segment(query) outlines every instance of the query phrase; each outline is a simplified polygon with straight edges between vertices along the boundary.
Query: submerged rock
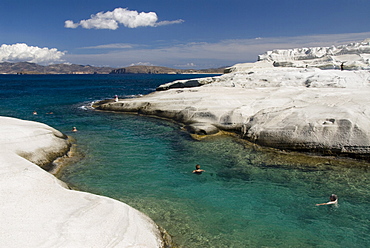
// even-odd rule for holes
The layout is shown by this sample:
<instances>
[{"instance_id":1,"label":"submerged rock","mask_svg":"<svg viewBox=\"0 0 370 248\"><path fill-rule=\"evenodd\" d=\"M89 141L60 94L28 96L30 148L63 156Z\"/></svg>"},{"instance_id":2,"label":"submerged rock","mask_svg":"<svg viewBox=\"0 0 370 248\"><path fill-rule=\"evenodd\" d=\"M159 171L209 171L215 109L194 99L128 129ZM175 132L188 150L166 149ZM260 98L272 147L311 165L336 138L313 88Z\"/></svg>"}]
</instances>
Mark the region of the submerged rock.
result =
<instances>
[{"instance_id":1,"label":"submerged rock","mask_svg":"<svg viewBox=\"0 0 370 248\"><path fill-rule=\"evenodd\" d=\"M219 129L213 125L208 123L196 123L192 124L185 126L186 130L191 133L201 135L208 135L215 134L219 132Z\"/></svg>"}]
</instances>

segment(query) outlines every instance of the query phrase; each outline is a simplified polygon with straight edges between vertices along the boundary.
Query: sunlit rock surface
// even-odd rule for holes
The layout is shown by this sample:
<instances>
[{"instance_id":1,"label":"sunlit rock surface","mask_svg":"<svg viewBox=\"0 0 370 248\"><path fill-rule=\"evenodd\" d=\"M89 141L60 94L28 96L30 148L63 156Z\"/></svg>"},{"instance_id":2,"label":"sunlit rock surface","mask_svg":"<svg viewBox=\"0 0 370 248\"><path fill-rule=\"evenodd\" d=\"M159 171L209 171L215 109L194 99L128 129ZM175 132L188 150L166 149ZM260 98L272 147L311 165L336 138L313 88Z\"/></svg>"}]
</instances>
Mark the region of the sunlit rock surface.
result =
<instances>
[{"instance_id":1,"label":"sunlit rock surface","mask_svg":"<svg viewBox=\"0 0 370 248\"><path fill-rule=\"evenodd\" d=\"M274 62L274 66L293 67L314 67L324 69L340 69L343 63L343 68L353 70L370 69L370 38L361 42L355 42L348 44L339 46L323 47L298 48L294 49L268 51L258 57L258 61L265 61Z\"/></svg>"},{"instance_id":2,"label":"sunlit rock surface","mask_svg":"<svg viewBox=\"0 0 370 248\"><path fill-rule=\"evenodd\" d=\"M95 107L102 110L127 111L173 119L184 124L192 132L203 134L215 133L215 129L229 130L239 133L242 137L258 144L276 148L303 151L312 151L327 154L342 154L352 156L368 156L370 152L370 112L368 107L370 103L370 70L346 70L348 65L357 61L346 61L343 71L339 69L323 70L312 65L320 67L320 63L313 61L317 57L330 56L326 54L336 49L311 49L316 55L312 56L305 52L304 60L312 60L310 66L276 67L276 61L281 57L280 61L287 61L288 55L293 53L288 60L297 62L301 55L294 55L295 50L284 52L269 53L262 60L255 63L238 64L227 69L229 73L217 77L175 81L158 87L158 91L142 97L131 99L123 99L117 102L105 102L97 103ZM341 48L341 54L359 55L354 47L358 47L364 62L363 67L369 62L363 54L368 51L369 43L363 42Z\"/></svg>"},{"instance_id":3,"label":"sunlit rock surface","mask_svg":"<svg viewBox=\"0 0 370 248\"><path fill-rule=\"evenodd\" d=\"M44 124L5 117L0 117L0 195L2 199L0 206L0 247L127 247L163 247L157 225L145 215L123 203L112 199L87 193L69 190L65 184L35 164L46 164L57 157L68 151L70 144L62 133Z\"/></svg>"}]
</instances>

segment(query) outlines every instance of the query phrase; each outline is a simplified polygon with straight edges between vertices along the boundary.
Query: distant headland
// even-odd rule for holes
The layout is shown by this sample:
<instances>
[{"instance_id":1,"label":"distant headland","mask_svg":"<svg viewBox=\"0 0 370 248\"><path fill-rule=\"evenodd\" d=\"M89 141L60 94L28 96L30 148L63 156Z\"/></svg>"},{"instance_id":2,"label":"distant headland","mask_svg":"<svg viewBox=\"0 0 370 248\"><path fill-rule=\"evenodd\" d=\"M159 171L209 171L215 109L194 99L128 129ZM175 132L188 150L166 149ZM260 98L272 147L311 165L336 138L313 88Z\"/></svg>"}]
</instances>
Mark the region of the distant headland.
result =
<instances>
[{"instance_id":1,"label":"distant headland","mask_svg":"<svg viewBox=\"0 0 370 248\"><path fill-rule=\"evenodd\" d=\"M150 66L136 65L138 66L133 66L116 69L111 71L110 74L223 74L225 68L220 68L202 69L198 70L194 69L175 69L166 67L156 66Z\"/></svg>"},{"instance_id":2,"label":"distant headland","mask_svg":"<svg viewBox=\"0 0 370 248\"><path fill-rule=\"evenodd\" d=\"M10 63L8 62L2 62L0 65L0 74L16 74L20 75L39 74L221 74L224 72L224 68L205 69L196 70L198 69L177 69L165 67L157 66L149 66L139 65L120 68L104 67L97 67L89 65L65 64L54 64L46 66L40 65L35 63L25 62Z\"/></svg>"}]
</instances>

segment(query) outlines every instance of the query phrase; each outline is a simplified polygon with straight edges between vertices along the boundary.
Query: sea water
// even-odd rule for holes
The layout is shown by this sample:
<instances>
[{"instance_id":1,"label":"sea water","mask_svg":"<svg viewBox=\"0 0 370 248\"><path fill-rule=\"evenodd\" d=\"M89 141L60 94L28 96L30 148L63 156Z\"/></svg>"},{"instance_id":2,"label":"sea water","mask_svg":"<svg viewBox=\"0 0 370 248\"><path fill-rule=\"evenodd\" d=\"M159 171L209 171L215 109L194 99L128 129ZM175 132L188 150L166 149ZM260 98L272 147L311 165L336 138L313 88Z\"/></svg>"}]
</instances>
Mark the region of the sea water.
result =
<instances>
[{"instance_id":1,"label":"sea water","mask_svg":"<svg viewBox=\"0 0 370 248\"><path fill-rule=\"evenodd\" d=\"M368 164L349 160L340 161L332 158L321 159L263 149L229 136L210 137L202 140L194 140L174 122L139 115L96 111L88 108L93 101L110 98L117 94L121 97L134 97L154 91L158 85L178 79L200 77L196 75L0 75L0 115L43 122L75 138L79 159L62 170L59 177L75 189L111 197L131 205L149 216L159 225L167 230L179 247L201 248L208 247L370 247L370 174ZM332 192L339 196L339 206L315 206L316 203L326 202ZM197 163L206 171L200 175L191 173ZM70 131L74 125L79 131L75 133Z\"/></svg>"}]
</instances>

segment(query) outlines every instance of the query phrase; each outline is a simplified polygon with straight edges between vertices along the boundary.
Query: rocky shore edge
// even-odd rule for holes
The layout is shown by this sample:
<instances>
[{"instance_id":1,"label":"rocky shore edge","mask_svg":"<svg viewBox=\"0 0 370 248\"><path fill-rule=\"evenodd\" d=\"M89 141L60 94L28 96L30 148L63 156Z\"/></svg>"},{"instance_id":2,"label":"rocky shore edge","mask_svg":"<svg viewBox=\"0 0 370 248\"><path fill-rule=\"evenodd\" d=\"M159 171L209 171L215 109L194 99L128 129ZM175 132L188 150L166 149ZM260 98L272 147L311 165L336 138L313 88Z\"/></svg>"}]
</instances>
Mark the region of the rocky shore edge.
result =
<instances>
[{"instance_id":1,"label":"rocky shore edge","mask_svg":"<svg viewBox=\"0 0 370 248\"><path fill-rule=\"evenodd\" d=\"M113 100L107 100L94 103L93 107L98 110L128 112L153 116L174 120L183 124L189 132L201 135L215 134L220 130L231 131L237 134L242 138L259 145L285 150L314 153L324 155L336 155L370 160L370 110L366 107L370 104L368 96L370 92L370 70L324 70L317 68L306 68L276 67L273 62L260 61L255 63L239 64L229 70L232 72L220 76L187 80L180 80L159 86L156 92L137 98Z\"/></svg>"},{"instance_id":2,"label":"rocky shore edge","mask_svg":"<svg viewBox=\"0 0 370 248\"><path fill-rule=\"evenodd\" d=\"M0 209L0 230L1 236L0 247L172 247L170 236L147 216L124 203L105 197L69 189L67 185L45 170L51 169L54 160L67 154L71 147L71 143L66 135L51 127L41 123L6 117L0 117L1 128L0 133L0 179L2 202Z\"/></svg>"}]
</instances>

